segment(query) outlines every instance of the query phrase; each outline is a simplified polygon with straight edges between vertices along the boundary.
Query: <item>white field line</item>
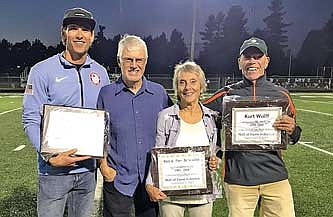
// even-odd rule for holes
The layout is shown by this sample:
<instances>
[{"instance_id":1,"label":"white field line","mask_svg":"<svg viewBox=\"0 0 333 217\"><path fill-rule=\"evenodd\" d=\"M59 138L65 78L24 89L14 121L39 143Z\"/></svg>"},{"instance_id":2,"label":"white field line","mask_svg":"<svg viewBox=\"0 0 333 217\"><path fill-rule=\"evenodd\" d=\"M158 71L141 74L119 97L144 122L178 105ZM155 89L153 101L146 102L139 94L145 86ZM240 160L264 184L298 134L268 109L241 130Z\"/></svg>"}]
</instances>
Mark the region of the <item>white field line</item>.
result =
<instances>
[{"instance_id":1,"label":"white field line","mask_svg":"<svg viewBox=\"0 0 333 217\"><path fill-rule=\"evenodd\" d=\"M19 146L12 151L19 151L25 148L25 145L21 145Z\"/></svg>"},{"instance_id":2,"label":"white field line","mask_svg":"<svg viewBox=\"0 0 333 217\"><path fill-rule=\"evenodd\" d=\"M310 97L314 97L318 96L328 98L333 98L333 94L331 93L291 93L291 95L293 95L303 97L305 98Z\"/></svg>"},{"instance_id":3,"label":"white field line","mask_svg":"<svg viewBox=\"0 0 333 217\"><path fill-rule=\"evenodd\" d=\"M313 103L328 104L333 105L333 102L326 102L320 101L308 100L294 99L294 101L295 101L309 102L310 104L310 102Z\"/></svg>"},{"instance_id":4,"label":"white field line","mask_svg":"<svg viewBox=\"0 0 333 217\"><path fill-rule=\"evenodd\" d=\"M298 108L297 110L308 112L313 113L325 115L329 116L333 116L333 114L320 112L319 111L315 111L311 110L303 109Z\"/></svg>"},{"instance_id":5,"label":"white field line","mask_svg":"<svg viewBox=\"0 0 333 217\"><path fill-rule=\"evenodd\" d=\"M308 144L309 143L313 143L311 142L297 142L300 144L309 148L322 152L329 155L333 156L333 153L327 151L313 146Z\"/></svg>"},{"instance_id":6,"label":"white field line","mask_svg":"<svg viewBox=\"0 0 333 217\"><path fill-rule=\"evenodd\" d=\"M95 193L94 202L94 207L92 217L97 217L98 215L101 202L102 195L103 179L103 178L98 168L97 173L97 180Z\"/></svg>"},{"instance_id":7,"label":"white field line","mask_svg":"<svg viewBox=\"0 0 333 217\"><path fill-rule=\"evenodd\" d=\"M5 111L0 113L0 116L14 111L21 109L23 107L18 107L20 108L16 108L11 110Z\"/></svg>"},{"instance_id":8,"label":"white field line","mask_svg":"<svg viewBox=\"0 0 333 217\"><path fill-rule=\"evenodd\" d=\"M0 94L0 98L22 98L23 97L23 93L22 95L13 95L7 96L9 95L1 96Z\"/></svg>"}]
</instances>

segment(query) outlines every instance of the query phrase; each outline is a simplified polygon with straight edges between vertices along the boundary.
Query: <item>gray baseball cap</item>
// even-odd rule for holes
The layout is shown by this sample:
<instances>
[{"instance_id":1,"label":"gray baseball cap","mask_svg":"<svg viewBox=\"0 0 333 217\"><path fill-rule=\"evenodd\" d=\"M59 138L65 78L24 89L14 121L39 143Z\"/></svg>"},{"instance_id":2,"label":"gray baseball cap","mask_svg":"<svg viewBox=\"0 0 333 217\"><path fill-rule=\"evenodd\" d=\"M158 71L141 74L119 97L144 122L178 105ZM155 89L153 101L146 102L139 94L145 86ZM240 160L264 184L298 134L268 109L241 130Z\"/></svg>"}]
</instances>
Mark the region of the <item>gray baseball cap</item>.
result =
<instances>
[{"instance_id":1,"label":"gray baseball cap","mask_svg":"<svg viewBox=\"0 0 333 217\"><path fill-rule=\"evenodd\" d=\"M72 9L67 9L64 14L63 21L63 27L65 27L70 24L77 24L88 28L92 30L94 30L96 23L96 22L93 17L92 13L82 8L70 8Z\"/></svg>"},{"instance_id":2,"label":"gray baseball cap","mask_svg":"<svg viewBox=\"0 0 333 217\"><path fill-rule=\"evenodd\" d=\"M267 51L268 49L266 44L265 41L259 38L253 37L251 37L243 42L242 47L241 45L239 54L240 56L247 48L251 47L255 47L260 50L263 54L267 55L268 53Z\"/></svg>"}]
</instances>

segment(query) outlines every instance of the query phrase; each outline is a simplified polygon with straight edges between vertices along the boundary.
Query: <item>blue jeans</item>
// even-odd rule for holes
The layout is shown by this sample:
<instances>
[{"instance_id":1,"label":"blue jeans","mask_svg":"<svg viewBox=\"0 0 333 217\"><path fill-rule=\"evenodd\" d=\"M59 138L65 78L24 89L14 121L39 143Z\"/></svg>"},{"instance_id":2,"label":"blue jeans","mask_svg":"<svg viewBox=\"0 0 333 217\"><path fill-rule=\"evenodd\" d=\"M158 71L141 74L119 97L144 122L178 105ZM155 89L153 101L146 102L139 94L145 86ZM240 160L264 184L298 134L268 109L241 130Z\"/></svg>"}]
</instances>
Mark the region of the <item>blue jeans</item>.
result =
<instances>
[{"instance_id":1,"label":"blue jeans","mask_svg":"<svg viewBox=\"0 0 333 217\"><path fill-rule=\"evenodd\" d=\"M69 217L90 217L92 209L94 197L96 182L96 176L95 171L90 171L92 172L87 172L78 174L66 175L39 175L39 188L37 200L37 211L39 217L63 217L66 204L67 202L68 214Z\"/></svg>"}]
</instances>

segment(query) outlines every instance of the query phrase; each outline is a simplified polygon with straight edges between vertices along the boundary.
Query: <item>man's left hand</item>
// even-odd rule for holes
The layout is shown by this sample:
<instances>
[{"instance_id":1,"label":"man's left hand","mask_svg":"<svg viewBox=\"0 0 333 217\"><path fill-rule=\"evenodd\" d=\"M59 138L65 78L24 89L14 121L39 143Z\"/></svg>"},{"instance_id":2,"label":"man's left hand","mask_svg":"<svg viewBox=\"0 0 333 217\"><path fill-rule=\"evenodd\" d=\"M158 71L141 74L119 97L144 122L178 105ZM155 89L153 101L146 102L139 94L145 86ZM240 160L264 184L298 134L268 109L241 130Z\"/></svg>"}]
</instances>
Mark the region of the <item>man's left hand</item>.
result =
<instances>
[{"instance_id":1,"label":"man's left hand","mask_svg":"<svg viewBox=\"0 0 333 217\"><path fill-rule=\"evenodd\" d=\"M273 125L277 130L282 130L286 131L287 134L290 135L293 133L296 127L296 124L294 118L290 117L287 115L281 115L283 116L278 117L275 121Z\"/></svg>"}]
</instances>

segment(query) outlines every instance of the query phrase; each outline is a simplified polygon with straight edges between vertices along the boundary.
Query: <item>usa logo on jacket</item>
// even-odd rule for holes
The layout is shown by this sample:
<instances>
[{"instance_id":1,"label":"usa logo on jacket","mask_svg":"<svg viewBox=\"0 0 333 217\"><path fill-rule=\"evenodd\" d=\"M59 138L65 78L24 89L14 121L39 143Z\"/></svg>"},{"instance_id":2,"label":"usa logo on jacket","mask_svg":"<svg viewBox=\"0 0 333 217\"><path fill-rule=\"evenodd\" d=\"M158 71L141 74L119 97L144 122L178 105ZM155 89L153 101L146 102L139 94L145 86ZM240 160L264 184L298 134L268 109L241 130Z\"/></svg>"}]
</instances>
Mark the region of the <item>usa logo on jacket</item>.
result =
<instances>
[{"instance_id":1,"label":"usa logo on jacket","mask_svg":"<svg viewBox=\"0 0 333 217\"><path fill-rule=\"evenodd\" d=\"M90 81L95 85L97 85L95 86L99 85L101 80L99 75L95 72L91 72L89 76L90 77Z\"/></svg>"}]
</instances>

